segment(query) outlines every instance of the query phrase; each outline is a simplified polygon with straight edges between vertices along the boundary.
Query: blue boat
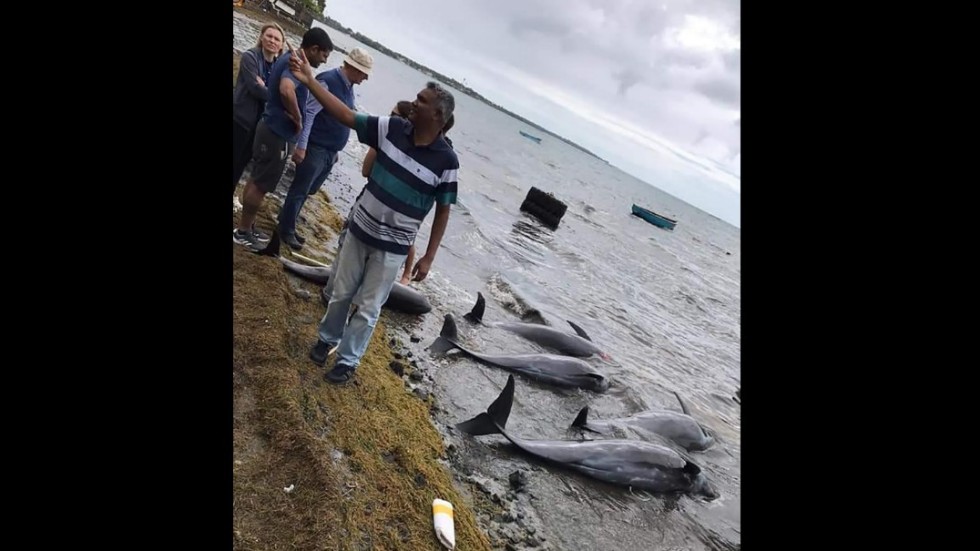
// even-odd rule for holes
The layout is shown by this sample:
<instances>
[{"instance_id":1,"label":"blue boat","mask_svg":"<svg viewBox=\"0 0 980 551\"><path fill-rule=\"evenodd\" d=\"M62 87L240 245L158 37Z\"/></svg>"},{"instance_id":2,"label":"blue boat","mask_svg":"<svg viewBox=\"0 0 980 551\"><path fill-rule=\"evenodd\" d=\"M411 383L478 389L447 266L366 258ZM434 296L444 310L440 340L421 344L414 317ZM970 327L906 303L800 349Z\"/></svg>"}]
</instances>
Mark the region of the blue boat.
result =
<instances>
[{"instance_id":1,"label":"blue boat","mask_svg":"<svg viewBox=\"0 0 980 551\"><path fill-rule=\"evenodd\" d=\"M537 143L541 143L541 138L534 136L523 131L518 131L521 135L534 141Z\"/></svg>"},{"instance_id":2,"label":"blue boat","mask_svg":"<svg viewBox=\"0 0 980 551\"><path fill-rule=\"evenodd\" d=\"M673 230L676 225L677 221L661 215L633 204L632 207L632 214L641 218L648 222L664 229Z\"/></svg>"}]
</instances>

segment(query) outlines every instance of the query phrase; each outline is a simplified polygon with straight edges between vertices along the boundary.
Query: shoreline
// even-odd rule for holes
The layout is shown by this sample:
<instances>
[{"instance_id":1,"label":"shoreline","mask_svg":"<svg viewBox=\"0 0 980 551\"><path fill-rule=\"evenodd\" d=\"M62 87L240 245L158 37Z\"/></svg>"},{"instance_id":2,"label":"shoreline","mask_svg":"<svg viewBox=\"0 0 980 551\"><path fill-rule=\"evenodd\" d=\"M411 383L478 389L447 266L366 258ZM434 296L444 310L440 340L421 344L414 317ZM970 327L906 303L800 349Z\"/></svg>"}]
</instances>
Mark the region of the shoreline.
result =
<instances>
[{"instance_id":1,"label":"shoreline","mask_svg":"<svg viewBox=\"0 0 980 551\"><path fill-rule=\"evenodd\" d=\"M316 325L324 311L319 295L320 287L286 272L277 258L258 256L233 243L234 299L233 410L233 540L235 549L310 548L351 549L442 549L432 527L432 499L445 499L454 505L457 547L467 549L549 549L542 536L534 537L535 527L498 519L513 517L506 490L467 477L446 445L433 413L441 407L431 390L432 380L388 328L396 321L384 309L354 383L338 386L323 381L324 370L306 357L316 338ZM306 201L298 228L308 239L300 255L331 264L343 219L328 193L344 194L361 185L358 149L349 143L324 187ZM268 194L256 218L256 225L271 236L282 198L275 191ZM287 190L294 173L291 161L276 191ZM240 10L260 24L277 19L269 13L260 19L247 10ZM280 255L290 259L292 250L283 245ZM233 55L233 72L237 72L237 55Z\"/></svg>"},{"instance_id":2,"label":"shoreline","mask_svg":"<svg viewBox=\"0 0 980 551\"><path fill-rule=\"evenodd\" d=\"M234 273L233 429L234 435L234 540L236 549L291 547L345 549L384 548L441 549L432 530L432 499L445 499L454 505L457 544L469 549L492 549L485 533L479 528L470 498L458 491L454 473L448 467L445 445L429 414L435 400L412 382L423 378L397 350L399 343L388 335L389 316L383 312L354 382L340 387L323 381L324 368L314 365L306 356L316 337L316 324L324 312L319 296L320 286L287 274L277 258L258 256L233 243ZM324 189L309 199L303 210L310 222L301 227L308 239L303 255L329 263L327 243L335 243L342 221ZM280 203L270 193L258 214L256 225L271 235ZM287 186L292 178L284 178L280 186Z\"/></svg>"}]
</instances>

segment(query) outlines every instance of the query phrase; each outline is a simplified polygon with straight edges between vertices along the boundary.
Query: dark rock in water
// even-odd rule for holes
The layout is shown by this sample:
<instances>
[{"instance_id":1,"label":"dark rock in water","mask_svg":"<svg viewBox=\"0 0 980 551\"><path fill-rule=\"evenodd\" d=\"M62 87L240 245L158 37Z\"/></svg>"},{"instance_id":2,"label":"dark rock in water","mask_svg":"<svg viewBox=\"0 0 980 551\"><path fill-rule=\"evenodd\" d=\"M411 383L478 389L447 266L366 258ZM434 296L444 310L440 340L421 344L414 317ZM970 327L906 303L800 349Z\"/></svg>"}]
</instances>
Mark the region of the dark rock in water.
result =
<instances>
[{"instance_id":1,"label":"dark rock in water","mask_svg":"<svg viewBox=\"0 0 980 551\"><path fill-rule=\"evenodd\" d=\"M401 363L394 360L390 362L389 366L393 372L397 374L400 377L404 375L405 366Z\"/></svg>"},{"instance_id":2,"label":"dark rock in water","mask_svg":"<svg viewBox=\"0 0 980 551\"><path fill-rule=\"evenodd\" d=\"M413 371L409 374L409 378L413 381L417 382L422 381L423 377L422 373L418 371Z\"/></svg>"},{"instance_id":3,"label":"dark rock in water","mask_svg":"<svg viewBox=\"0 0 980 551\"><path fill-rule=\"evenodd\" d=\"M557 228L561 219L564 215L567 209L567 205L559 199L555 198L553 194L545 192L535 187L531 187L526 197L520 206L518 210L529 213L553 230Z\"/></svg>"},{"instance_id":4,"label":"dark rock in water","mask_svg":"<svg viewBox=\"0 0 980 551\"><path fill-rule=\"evenodd\" d=\"M403 357L403 355L402 354L398 352L394 352L393 355L394 358L398 359L402 359Z\"/></svg>"},{"instance_id":5,"label":"dark rock in water","mask_svg":"<svg viewBox=\"0 0 980 551\"><path fill-rule=\"evenodd\" d=\"M526 488L528 481L527 475L524 471L518 470L511 473L509 477L510 484L513 489L517 492L521 492Z\"/></svg>"},{"instance_id":6,"label":"dark rock in water","mask_svg":"<svg viewBox=\"0 0 980 551\"><path fill-rule=\"evenodd\" d=\"M424 401L428 399L429 395L429 390L419 387L414 390L414 394L420 399Z\"/></svg>"},{"instance_id":7,"label":"dark rock in water","mask_svg":"<svg viewBox=\"0 0 980 551\"><path fill-rule=\"evenodd\" d=\"M409 340L413 343L417 343L421 341L421 339L420 337L416 335L412 335Z\"/></svg>"},{"instance_id":8,"label":"dark rock in water","mask_svg":"<svg viewBox=\"0 0 980 551\"><path fill-rule=\"evenodd\" d=\"M408 358L411 358L413 355L414 354L410 351L407 351L405 356Z\"/></svg>"}]
</instances>

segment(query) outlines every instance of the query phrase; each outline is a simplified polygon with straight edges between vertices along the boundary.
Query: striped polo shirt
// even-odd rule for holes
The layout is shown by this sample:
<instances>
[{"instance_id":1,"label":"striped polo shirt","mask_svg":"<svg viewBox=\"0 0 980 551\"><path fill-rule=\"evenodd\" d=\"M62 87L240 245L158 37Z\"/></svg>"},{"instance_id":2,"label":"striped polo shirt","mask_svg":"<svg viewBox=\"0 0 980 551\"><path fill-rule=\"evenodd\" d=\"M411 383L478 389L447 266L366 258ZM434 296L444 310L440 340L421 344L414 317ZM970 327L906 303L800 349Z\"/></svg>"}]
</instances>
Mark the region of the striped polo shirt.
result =
<instances>
[{"instance_id":1,"label":"striped polo shirt","mask_svg":"<svg viewBox=\"0 0 980 551\"><path fill-rule=\"evenodd\" d=\"M413 124L402 117L379 117L356 113L354 128L360 141L376 150L377 154L363 194L355 206L350 222L349 232L365 243L380 250L405 255L413 243L421 223L434 204L449 205L456 203L458 162L456 154L441 136L427 146L415 146L413 142Z\"/></svg>"}]
</instances>

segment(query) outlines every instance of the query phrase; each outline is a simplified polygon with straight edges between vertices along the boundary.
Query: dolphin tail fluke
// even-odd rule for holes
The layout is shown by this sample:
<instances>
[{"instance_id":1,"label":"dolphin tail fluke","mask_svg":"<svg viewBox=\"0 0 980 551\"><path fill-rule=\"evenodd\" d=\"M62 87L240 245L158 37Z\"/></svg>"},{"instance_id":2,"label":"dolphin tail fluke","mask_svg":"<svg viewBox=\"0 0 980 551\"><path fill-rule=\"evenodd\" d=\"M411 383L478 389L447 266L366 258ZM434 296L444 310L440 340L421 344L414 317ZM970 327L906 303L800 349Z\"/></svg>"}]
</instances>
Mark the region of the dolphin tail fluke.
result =
<instances>
[{"instance_id":1,"label":"dolphin tail fluke","mask_svg":"<svg viewBox=\"0 0 980 551\"><path fill-rule=\"evenodd\" d=\"M428 347L431 352L438 353L444 353L458 347L455 343L458 337L458 333L456 327L455 322L451 314L445 314L444 323L439 337Z\"/></svg>"},{"instance_id":2,"label":"dolphin tail fluke","mask_svg":"<svg viewBox=\"0 0 980 551\"><path fill-rule=\"evenodd\" d=\"M592 340L586 332L579 326L570 320L566 320L576 333L581 337L591 342Z\"/></svg>"},{"instance_id":3,"label":"dolphin tail fluke","mask_svg":"<svg viewBox=\"0 0 980 551\"><path fill-rule=\"evenodd\" d=\"M486 411L467 421L457 424L456 427L463 432L475 436L498 433L502 433L508 419L512 405L514 389L514 375L509 375L505 387L495 401L488 407Z\"/></svg>"},{"instance_id":4,"label":"dolphin tail fluke","mask_svg":"<svg viewBox=\"0 0 980 551\"><path fill-rule=\"evenodd\" d=\"M482 322L482 318L485 310L485 301L482 293L478 292L477 302L471 311L464 316L464 318L471 322L480 323Z\"/></svg>"},{"instance_id":5,"label":"dolphin tail fluke","mask_svg":"<svg viewBox=\"0 0 980 551\"><path fill-rule=\"evenodd\" d=\"M276 228L271 237L268 245L263 249L259 251L255 251L257 255L263 256L280 257L280 237Z\"/></svg>"}]
</instances>

